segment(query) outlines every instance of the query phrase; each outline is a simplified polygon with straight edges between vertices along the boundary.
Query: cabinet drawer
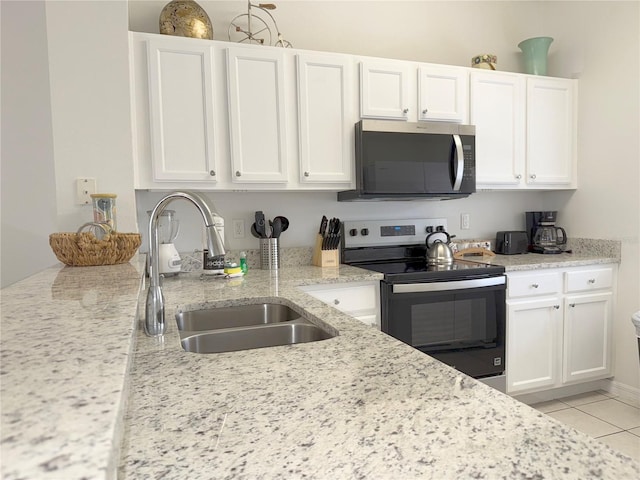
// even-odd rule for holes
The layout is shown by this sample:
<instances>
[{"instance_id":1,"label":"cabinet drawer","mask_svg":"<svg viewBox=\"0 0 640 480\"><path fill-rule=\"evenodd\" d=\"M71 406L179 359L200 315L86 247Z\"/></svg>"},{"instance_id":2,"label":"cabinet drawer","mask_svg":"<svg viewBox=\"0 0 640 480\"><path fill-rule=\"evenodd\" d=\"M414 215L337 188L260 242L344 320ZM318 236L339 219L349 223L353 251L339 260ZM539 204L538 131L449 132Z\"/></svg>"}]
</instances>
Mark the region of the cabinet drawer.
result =
<instances>
[{"instance_id":1,"label":"cabinet drawer","mask_svg":"<svg viewBox=\"0 0 640 480\"><path fill-rule=\"evenodd\" d=\"M365 285L359 286L325 289L305 289L305 291L316 298L346 313L358 311L371 310L375 311L377 305L376 298L376 289L374 285Z\"/></svg>"},{"instance_id":2,"label":"cabinet drawer","mask_svg":"<svg viewBox=\"0 0 640 480\"><path fill-rule=\"evenodd\" d=\"M566 292L586 291L600 289L611 288L613 285L613 269L609 267L605 267L603 268L594 268L586 270L572 271L565 273L566 285Z\"/></svg>"},{"instance_id":3,"label":"cabinet drawer","mask_svg":"<svg viewBox=\"0 0 640 480\"><path fill-rule=\"evenodd\" d=\"M517 273L511 274L507 274L508 279L507 290L508 298L514 298L526 296L555 294L561 291L562 284L560 272L545 272L543 273L531 273L521 274Z\"/></svg>"}]
</instances>

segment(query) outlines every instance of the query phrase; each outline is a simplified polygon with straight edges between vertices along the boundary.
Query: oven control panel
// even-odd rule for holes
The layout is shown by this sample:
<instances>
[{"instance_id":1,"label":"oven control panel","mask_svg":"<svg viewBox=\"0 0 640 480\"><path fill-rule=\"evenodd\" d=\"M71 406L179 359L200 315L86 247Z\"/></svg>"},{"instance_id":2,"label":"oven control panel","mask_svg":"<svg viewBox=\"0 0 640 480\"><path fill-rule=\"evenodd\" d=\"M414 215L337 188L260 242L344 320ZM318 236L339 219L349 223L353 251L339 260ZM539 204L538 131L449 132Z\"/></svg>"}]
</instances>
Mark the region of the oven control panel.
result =
<instances>
[{"instance_id":1,"label":"oven control panel","mask_svg":"<svg viewBox=\"0 0 640 480\"><path fill-rule=\"evenodd\" d=\"M425 245L426 236L430 233L440 231L447 231L447 220L442 218L435 219L399 219L377 220L345 220L343 224L344 234L344 248L379 246L409 245L416 244ZM443 240L447 237L443 235Z\"/></svg>"}]
</instances>

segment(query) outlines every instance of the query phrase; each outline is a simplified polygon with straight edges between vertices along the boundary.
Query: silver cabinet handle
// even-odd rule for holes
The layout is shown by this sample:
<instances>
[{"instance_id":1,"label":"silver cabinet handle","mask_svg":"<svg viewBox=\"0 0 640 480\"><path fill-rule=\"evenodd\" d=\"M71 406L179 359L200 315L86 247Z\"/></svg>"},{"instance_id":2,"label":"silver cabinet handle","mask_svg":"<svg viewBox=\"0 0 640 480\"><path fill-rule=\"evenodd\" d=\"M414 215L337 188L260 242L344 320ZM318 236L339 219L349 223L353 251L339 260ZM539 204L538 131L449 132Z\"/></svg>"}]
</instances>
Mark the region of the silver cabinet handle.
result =
<instances>
[{"instance_id":1,"label":"silver cabinet handle","mask_svg":"<svg viewBox=\"0 0 640 480\"><path fill-rule=\"evenodd\" d=\"M536 289L539 288L539 284L532 284L531 287Z\"/></svg>"},{"instance_id":2,"label":"silver cabinet handle","mask_svg":"<svg viewBox=\"0 0 640 480\"><path fill-rule=\"evenodd\" d=\"M522 177L522 175L520 174L518 174L514 177L518 180L520 180Z\"/></svg>"},{"instance_id":3,"label":"silver cabinet handle","mask_svg":"<svg viewBox=\"0 0 640 480\"><path fill-rule=\"evenodd\" d=\"M210 170L209 175L212 176L216 176L216 172L214 170Z\"/></svg>"},{"instance_id":4,"label":"silver cabinet handle","mask_svg":"<svg viewBox=\"0 0 640 480\"><path fill-rule=\"evenodd\" d=\"M453 188L454 191L459 191L462 183L464 170L464 156L462 144L460 136L454 133L453 137L455 145L455 153L453 161L457 163L456 167L456 176Z\"/></svg>"},{"instance_id":5,"label":"silver cabinet handle","mask_svg":"<svg viewBox=\"0 0 640 480\"><path fill-rule=\"evenodd\" d=\"M334 303L335 305L339 305L340 303L339 299L334 299Z\"/></svg>"},{"instance_id":6,"label":"silver cabinet handle","mask_svg":"<svg viewBox=\"0 0 640 480\"><path fill-rule=\"evenodd\" d=\"M235 176L239 177L241 176L241 172L240 171L236 171L235 174Z\"/></svg>"},{"instance_id":7,"label":"silver cabinet handle","mask_svg":"<svg viewBox=\"0 0 640 480\"><path fill-rule=\"evenodd\" d=\"M560 310L560 306L558 305L554 305L554 309L558 310L559 308Z\"/></svg>"},{"instance_id":8,"label":"silver cabinet handle","mask_svg":"<svg viewBox=\"0 0 640 480\"><path fill-rule=\"evenodd\" d=\"M407 115L405 114L407 114L409 110L408 108L404 108L403 110L403 114Z\"/></svg>"},{"instance_id":9,"label":"silver cabinet handle","mask_svg":"<svg viewBox=\"0 0 640 480\"><path fill-rule=\"evenodd\" d=\"M304 172L304 176L307 177L311 176L310 175L309 172Z\"/></svg>"},{"instance_id":10,"label":"silver cabinet handle","mask_svg":"<svg viewBox=\"0 0 640 480\"><path fill-rule=\"evenodd\" d=\"M535 174L531 174L530 177L530 178L534 180L536 179L536 175Z\"/></svg>"},{"instance_id":11,"label":"silver cabinet handle","mask_svg":"<svg viewBox=\"0 0 640 480\"><path fill-rule=\"evenodd\" d=\"M588 282L590 284L595 284L596 282L597 281L593 278L591 279L589 279Z\"/></svg>"},{"instance_id":12,"label":"silver cabinet handle","mask_svg":"<svg viewBox=\"0 0 640 480\"><path fill-rule=\"evenodd\" d=\"M428 113L428 109L426 107L422 112L423 114L427 114Z\"/></svg>"},{"instance_id":13,"label":"silver cabinet handle","mask_svg":"<svg viewBox=\"0 0 640 480\"><path fill-rule=\"evenodd\" d=\"M569 304L569 306L573 308L577 305L575 303L573 303Z\"/></svg>"}]
</instances>

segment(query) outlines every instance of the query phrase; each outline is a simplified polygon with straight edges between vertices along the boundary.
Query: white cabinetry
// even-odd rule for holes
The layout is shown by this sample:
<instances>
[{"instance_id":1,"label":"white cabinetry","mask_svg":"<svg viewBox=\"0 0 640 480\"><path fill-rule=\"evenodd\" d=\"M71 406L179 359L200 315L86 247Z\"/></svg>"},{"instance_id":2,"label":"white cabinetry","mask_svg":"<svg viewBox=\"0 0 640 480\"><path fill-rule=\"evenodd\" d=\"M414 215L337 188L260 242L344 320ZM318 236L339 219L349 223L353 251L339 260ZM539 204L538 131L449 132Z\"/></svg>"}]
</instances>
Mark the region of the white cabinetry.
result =
<instances>
[{"instance_id":1,"label":"white cabinetry","mask_svg":"<svg viewBox=\"0 0 640 480\"><path fill-rule=\"evenodd\" d=\"M446 121L464 123L468 120L469 82L467 69L445 66L423 65L418 67L418 119L428 121Z\"/></svg>"},{"instance_id":2,"label":"white cabinetry","mask_svg":"<svg viewBox=\"0 0 640 480\"><path fill-rule=\"evenodd\" d=\"M175 189L188 188L223 191L250 190L258 191L339 190L353 188L354 125L358 120L358 97L356 93L355 57L339 54L322 54L282 48L235 44L182 37L130 32L132 113L135 151L135 187L141 189Z\"/></svg>"},{"instance_id":3,"label":"white cabinetry","mask_svg":"<svg viewBox=\"0 0 640 480\"><path fill-rule=\"evenodd\" d=\"M229 47L227 51L227 81L231 148L232 178L235 183L255 182L266 183L287 181L287 165L285 109L284 60L282 51L275 49L262 49L239 47Z\"/></svg>"},{"instance_id":4,"label":"white cabinetry","mask_svg":"<svg viewBox=\"0 0 640 480\"><path fill-rule=\"evenodd\" d=\"M328 182L339 182L350 183L353 177L354 153L353 126L356 120L352 107L353 89L353 63L343 56L320 55L303 53L297 55L298 106L299 128L300 182L305 183Z\"/></svg>"},{"instance_id":5,"label":"white cabinetry","mask_svg":"<svg viewBox=\"0 0 640 480\"><path fill-rule=\"evenodd\" d=\"M476 126L476 182L478 186L503 187L515 188L520 185L525 174L524 159L525 145L524 141L525 123L525 82L523 77L519 75L499 72L472 72L470 78L470 123Z\"/></svg>"},{"instance_id":6,"label":"white cabinetry","mask_svg":"<svg viewBox=\"0 0 640 480\"><path fill-rule=\"evenodd\" d=\"M338 284L324 285L315 285L300 287L300 289L327 304L337 309L354 317L367 325L380 329L380 309L379 292L380 288L378 280L370 282L354 282L337 285Z\"/></svg>"},{"instance_id":7,"label":"white cabinetry","mask_svg":"<svg viewBox=\"0 0 640 480\"><path fill-rule=\"evenodd\" d=\"M201 182L215 182L217 173L215 157L214 98L214 71L212 47L208 44L176 42L166 38L158 37L150 40L147 44L151 157L153 179L159 182L182 180Z\"/></svg>"},{"instance_id":8,"label":"white cabinetry","mask_svg":"<svg viewBox=\"0 0 640 480\"><path fill-rule=\"evenodd\" d=\"M478 188L501 189L533 189L576 188L576 102L577 88L574 80L545 78L498 72L472 72L470 83L470 123L476 125L476 163Z\"/></svg>"},{"instance_id":9,"label":"white cabinetry","mask_svg":"<svg viewBox=\"0 0 640 480\"><path fill-rule=\"evenodd\" d=\"M576 132L575 123L577 118L576 111L577 102L575 98L576 92L575 82L571 80L527 77L527 123L526 138L527 182L532 185L544 184L549 185L570 186L575 178L576 154Z\"/></svg>"},{"instance_id":10,"label":"white cabinetry","mask_svg":"<svg viewBox=\"0 0 640 480\"><path fill-rule=\"evenodd\" d=\"M360 64L360 114L362 118L437 121L466 122L468 118L468 70L460 67L402 62L363 60Z\"/></svg>"},{"instance_id":11,"label":"white cabinetry","mask_svg":"<svg viewBox=\"0 0 640 480\"><path fill-rule=\"evenodd\" d=\"M543 272L508 272L507 329L507 364L507 393L529 392L608 377L611 373L611 345L612 305L615 288L615 265L592 267L576 267L565 269L553 269Z\"/></svg>"},{"instance_id":12,"label":"white cabinetry","mask_svg":"<svg viewBox=\"0 0 640 480\"><path fill-rule=\"evenodd\" d=\"M394 119L407 120L410 112L409 83L410 65L406 62L377 62L368 60L360 62L360 113L362 118Z\"/></svg>"}]
</instances>

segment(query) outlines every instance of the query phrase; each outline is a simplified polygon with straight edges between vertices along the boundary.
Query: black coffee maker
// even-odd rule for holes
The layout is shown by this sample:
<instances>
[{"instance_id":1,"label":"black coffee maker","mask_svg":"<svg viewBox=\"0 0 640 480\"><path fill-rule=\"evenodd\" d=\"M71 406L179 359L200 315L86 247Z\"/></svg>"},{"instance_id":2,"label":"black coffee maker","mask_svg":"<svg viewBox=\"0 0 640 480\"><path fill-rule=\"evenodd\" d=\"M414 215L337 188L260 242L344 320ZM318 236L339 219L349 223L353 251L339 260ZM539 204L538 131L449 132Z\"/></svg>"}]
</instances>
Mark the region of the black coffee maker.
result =
<instances>
[{"instance_id":1,"label":"black coffee maker","mask_svg":"<svg viewBox=\"0 0 640 480\"><path fill-rule=\"evenodd\" d=\"M526 212L526 230L529 241L529 251L536 253L551 254L561 253L565 251L567 240L567 236L565 230L561 227L555 227L557 211L538 211L536 212Z\"/></svg>"}]
</instances>

